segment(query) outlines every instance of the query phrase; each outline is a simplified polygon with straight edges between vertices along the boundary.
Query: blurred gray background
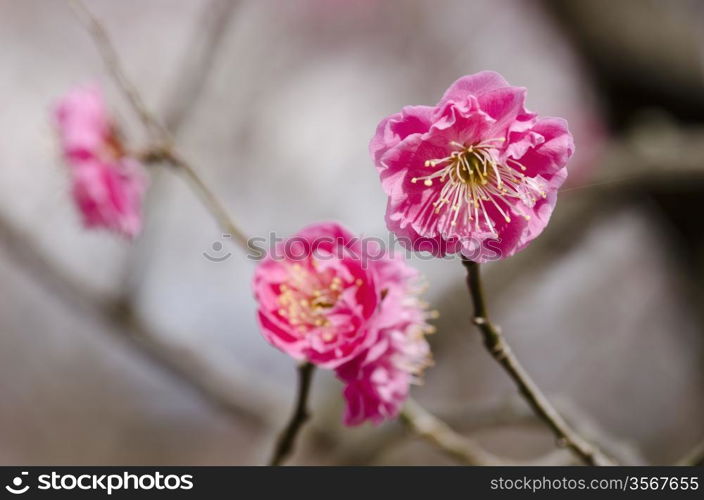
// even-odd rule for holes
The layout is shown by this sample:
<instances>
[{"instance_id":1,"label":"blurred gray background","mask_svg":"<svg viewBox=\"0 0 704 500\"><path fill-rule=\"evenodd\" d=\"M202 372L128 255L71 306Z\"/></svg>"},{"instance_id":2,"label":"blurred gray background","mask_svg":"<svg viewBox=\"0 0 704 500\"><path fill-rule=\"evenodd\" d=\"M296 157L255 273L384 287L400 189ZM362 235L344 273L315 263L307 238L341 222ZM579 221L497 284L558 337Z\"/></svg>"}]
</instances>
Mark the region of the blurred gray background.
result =
<instances>
[{"instance_id":1,"label":"blurred gray background","mask_svg":"<svg viewBox=\"0 0 704 500\"><path fill-rule=\"evenodd\" d=\"M312 221L337 220L364 235L387 238L383 215L386 201L366 149L378 120L408 104L434 104L455 78L484 69L498 70L513 84L527 86L529 109L568 118L578 149L553 220L542 237L517 257L489 266L486 274L492 313L530 372L574 426L626 463L672 463L704 437L703 235L704 153L704 4L698 1L342 0L127 0L86 2L112 36L126 70L149 104L176 132L178 146L217 192L248 235L288 235ZM290 411L294 392L294 362L267 344L258 332L250 283L255 265L229 243L182 179L155 166L144 234L132 246L108 234L84 231L69 199L67 176L59 156L50 117L52 103L75 84L100 82L129 142L135 149L146 145L143 129L105 70L92 39L62 0L0 1L0 313L0 464L261 464ZM436 362L413 397L494 453L516 460L539 456L555 446L549 432L533 418L500 368L489 358L468 321L469 309L459 261L413 259L431 284L426 298L441 314L432 342ZM314 386L312 423L303 433L293 464L452 464L451 460L395 423L351 429L342 427L341 387L330 374L319 372ZM232 256L219 264L203 257L219 241ZM190 384L189 371L209 374L204 386ZM145 329L160 337L145 341Z\"/></svg>"}]
</instances>

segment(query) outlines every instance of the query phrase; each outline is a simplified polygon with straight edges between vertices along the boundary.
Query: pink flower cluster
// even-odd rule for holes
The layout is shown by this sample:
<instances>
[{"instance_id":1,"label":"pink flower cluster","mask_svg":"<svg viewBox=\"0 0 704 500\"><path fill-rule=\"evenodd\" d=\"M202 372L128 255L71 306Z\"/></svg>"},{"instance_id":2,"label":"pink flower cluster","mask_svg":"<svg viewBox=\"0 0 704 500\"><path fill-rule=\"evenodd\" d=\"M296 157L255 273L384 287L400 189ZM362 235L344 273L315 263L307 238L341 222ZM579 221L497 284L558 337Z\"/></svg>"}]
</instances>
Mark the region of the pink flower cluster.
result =
<instances>
[{"instance_id":1,"label":"pink flower cluster","mask_svg":"<svg viewBox=\"0 0 704 500\"><path fill-rule=\"evenodd\" d=\"M381 121L370 144L370 152L379 173L384 191L389 196L386 218L388 228L413 250L430 252L438 256L460 252L469 259L480 262L508 257L521 250L546 227L556 202L557 191L568 175L565 166L575 147L565 121L559 118L541 118L524 108L526 89L511 86L497 73L486 71L461 78L453 83L436 106L408 106Z\"/></svg>"},{"instance_id":2,"label":"pink flower cluster","mask_svg":"<svg viewBox=\"0 0 704 500\"><path fill-rule=\"evenodd\" d=\"M361 252L370 252L347 230L335 223L320 223L305 228L292 238L281 243L276 253L281 259L267 257L257 268L254 280L255 295L259 305L258 315L263 334L270 343L296 359L334 370L346 386L344 393L347 403L345 423L353 426L367 420L377 423L397 415L408 394L410 384L415 381L430 360L430 351L424 335L432 330L426 322L428 314L418 298L415 286L418 276L403 260L386 255L373 259L365 259Z\"/></svg>"},{"instance_id":3,"label":"pink flower cluster","mask_svg":"<svg viewBox=\"0 0 704 500\"><path fill-rule=\"evenodd\" d=\"M132 239L140 232L142 223L141 206L147 183L147 179L142 167L137 160L126 155L110 119L101 93L98 88L90 86L74 89L61 99L55 109L55 119L58 126L63 154L72 174L72 188L74 200L81 214L86 227L103 227Z\"/></svg>"}]
</instances>

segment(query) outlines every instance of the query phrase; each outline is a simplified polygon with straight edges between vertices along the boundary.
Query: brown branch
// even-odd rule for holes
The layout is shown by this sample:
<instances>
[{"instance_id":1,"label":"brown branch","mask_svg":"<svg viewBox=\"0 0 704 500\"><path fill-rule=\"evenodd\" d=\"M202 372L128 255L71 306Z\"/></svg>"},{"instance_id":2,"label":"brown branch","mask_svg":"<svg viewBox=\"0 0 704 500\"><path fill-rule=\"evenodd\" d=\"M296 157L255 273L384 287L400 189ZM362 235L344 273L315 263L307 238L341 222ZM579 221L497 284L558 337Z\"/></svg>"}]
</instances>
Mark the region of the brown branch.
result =
<instances>
[{"instance_id":1,"label":"brown branch","mask_svg":"<svg viewBox=\"0 0 704 500\"><path fill-rule=\"evenodd\" d=\"M535 412L550 428L558 439L560 444L572 450L581 460L590 465L612 465L613 461L595 447L582 438L576 431L571 428L551 404L514 355L499 329L490 322L481 283L479 268L479 264L463 257L462 262L467 272L467 285L471 298L474 310L473 321L483 335L485 346L494 359L500 364L515 383L523 397Z\"/></svg>"},{"instance_id":2,"label":"brown branch","mask_svg":"<svg viewBox=\"0 0 704 500\"><path fill-rule=\"evenodd\" d=\"M428 412L413 400L409 398L400 416L402 421L416 434L429 442L457 461L467 465L502 465L504 461L486 451L473 441L458 434L447 424Z\"/></svg>"},{"instance_id":3,"label":"brown branch","mask_svg":"<svg viewBox=\"0 0 704 500\"><path fill-rule=\"evenodd\" d=\"M565 453L559 450L533 460L525 461L512 460L499 457L483 449L479 443L454 431L448 424L431 414L410 397L400 416L401 420L417 435L427 441L448 456L461 463L467 465L493 466L502 465L523 465L527 466L552 465L570 465L569 456L565 458Z\"/></svg>"},{"instance_id":4,"label":"brown branch","mask_svg":"<svg viewBox=\"0 0 704 500\"><path fill-rule=\"evenodd\" d=\"M276 442L273 455L269 463L272 466L279 466L287 459L294 449L296 438L304 424L311 417L308 408L308 400L315 367L310 363L304 363L298 366L298 394L294 409L287 425Z\"/></svg>"},{"instance_id":5,"label":"brown branch","mask_svg":"<svg viewBox=\"0 0 704 500\"><path fill-rule=\"evenodd\" d=\"M206 182L201 178L192 165L172 149L169 149L162 152L161 159L174 167L184 176L223 230L227 233L231 235L233 240L247 253L251 251L257 251L251 244L247 235L242 231L226 209L223 203L208 186Z\"/></svg>"}]
</instances>

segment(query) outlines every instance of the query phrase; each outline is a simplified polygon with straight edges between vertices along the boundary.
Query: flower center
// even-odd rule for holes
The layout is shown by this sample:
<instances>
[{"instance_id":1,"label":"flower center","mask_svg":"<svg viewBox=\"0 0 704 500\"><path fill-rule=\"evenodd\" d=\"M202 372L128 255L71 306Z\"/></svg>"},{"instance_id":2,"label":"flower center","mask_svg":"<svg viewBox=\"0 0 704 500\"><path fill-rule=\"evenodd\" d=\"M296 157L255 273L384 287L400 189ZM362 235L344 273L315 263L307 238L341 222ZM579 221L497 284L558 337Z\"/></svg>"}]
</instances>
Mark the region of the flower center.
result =
<instances>
[{"instance_id":1,"label":"flower center","mask_svg":"<svg viewBox=\"0 0 704 500\"><path fill-rule=\"evenodd\" d=\"M424 185L430 187L437 181L444 184L432 203L435 215L447 210L453 212L440 224L454 226L464 220L478 231L483 227L497 235L495 223L487 210L493 208L507 222L511 222L511 212L530 220L529 214L521 213L515 201L519 201L529 207L533 207L539 198L545 198L546 194L536 179L523 175L526 167L510 157L505 163L496 162L494 154L497 142L501 142L505 139L491 139L478 144L468 146L455 142L450 143L456 149L444 158L432 159L425 162L425 167L436 169L428 175L411 178L412 184L422 180Z\"/></svg>"},{"instance_id":2,"label":"flower center","mask_svg":"<svg viewBox=\"0 0 704 500\"><path fill-rule=\"evenodd\" d=\"M337 335L327 316L329 310L335 306L343 290L344 283L340 277L332 276L330 272L319 273L309 270L298 264L293 264L290 268L290 278L288 282L279 286L278 302L279 306L278 314L288 320L289 324L295 327L301 335L305 335L314 329L322 329L322 339L327 342L334 340ZM360 287L364 282L358 279L355 284Z\"/></svg>"},{"instance_id":3,"label":"flower center","mask_svg":"<svg viewBox=\"0 0 704 500\"><path fill-rule=\"evenodd\" d=\"M112 162L120 159L125 155L125 151L116 129L112 128L102 144L102 148L98 151L98 155L101 160L108 162Z\"/></svg>"}]
</instances>

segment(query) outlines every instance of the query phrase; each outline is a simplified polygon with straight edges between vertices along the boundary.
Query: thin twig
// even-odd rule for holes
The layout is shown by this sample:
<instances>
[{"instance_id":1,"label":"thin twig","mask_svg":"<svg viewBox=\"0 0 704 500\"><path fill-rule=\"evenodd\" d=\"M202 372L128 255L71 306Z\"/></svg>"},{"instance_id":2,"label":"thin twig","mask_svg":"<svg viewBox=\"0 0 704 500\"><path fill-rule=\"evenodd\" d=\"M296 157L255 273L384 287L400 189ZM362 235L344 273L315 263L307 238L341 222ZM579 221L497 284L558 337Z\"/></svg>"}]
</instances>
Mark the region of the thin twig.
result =
<instances>
[{"instance_id":1,"label":"thin twig","mask_svg":"<svg viewBox=\"0 0 704 500\"><path fill-rule=\"evenodd\" d=\"M302 363L298 368L298 392L294 410L286 426L277 441L269 465L274 466L280 465L287 459L294 449L296 438L305 422L311 417L308 408L308 399L315 367L310 363Z\"/></svg>"},{"instance_id":2,"label":"thin twig","mask_svg":"<svg viewBox=\"0 0 704 500\"><path fill-rule=\"evenodd\" d=\"M465 465L477 465L486 466L509 465L543 466L552 465L570 465L569 454L566 458L564 451L558 450L536 459L526 461L512 460L499 457L483 449L479 443L454 431L449 425L426 410L414 400L409 398L400 416L402 422L408 426L415 434L424 439L453 459Z\"/></svg>"},{"instance_id":3,"label":"thin twig","mask_svg":"<svg viewBox=\"0 0 704 500\"><path fill-rule=\"evenodd\" d=\"M184 175L223 230L230 235L235 242L247 253L256 250L251 244L250 240L246 234L242 231L229 213L222 202L208 186L198 174L192 166L172 149L163 152L163 160L170 164Z\"/></svg>"},{"instance_id":4,"label":"thin twig","mask_svg":"<svg viewBox=\"0 0 704 500\"><path fill-rule=\"evenodd\" d=\"M548 425L558 439L560 444L572 450L581 460L590 465L610 465L614 464L606 455L584 439L574 430L567 423L547 399L516 358L500 331L489 319L480 277L479 264L463 257L462 262L467 271L467 284L474 310L473 321L482 333L485 346L489 352L514 381L520 392L539 417Z\"/></svg>"},{"instance_id":5,"label":"thin twig","mask_svg":"<svg viewBox=\"0 0 704 500\"><path fill-rule=\"evenodd\" d=\"M468 465L499 465L504 463L501 459L486 451L475 442L456 433L447 424L428 412L413 400L409 398L401 414L401 419L412 431L438 448L459 462Z\"/></svg>"}]
</instances>

